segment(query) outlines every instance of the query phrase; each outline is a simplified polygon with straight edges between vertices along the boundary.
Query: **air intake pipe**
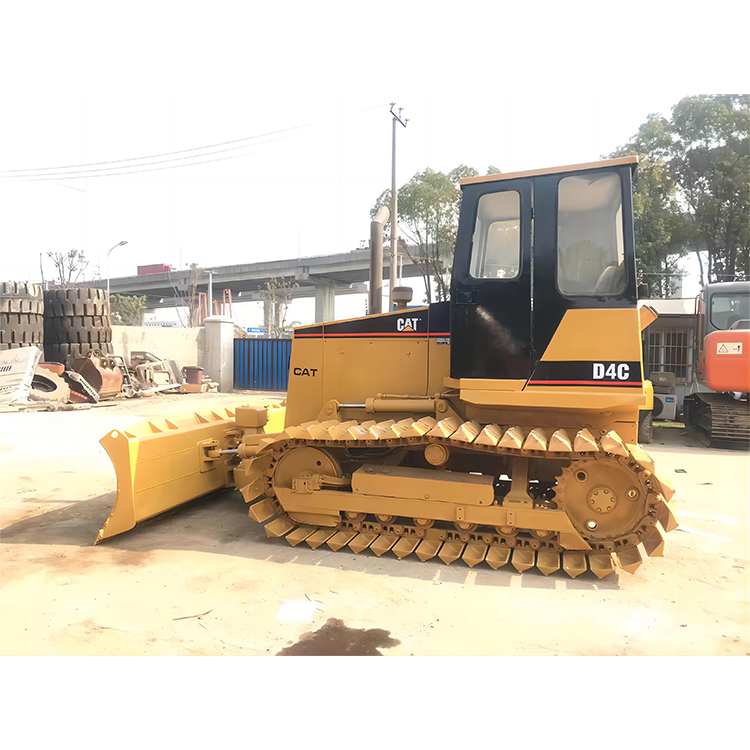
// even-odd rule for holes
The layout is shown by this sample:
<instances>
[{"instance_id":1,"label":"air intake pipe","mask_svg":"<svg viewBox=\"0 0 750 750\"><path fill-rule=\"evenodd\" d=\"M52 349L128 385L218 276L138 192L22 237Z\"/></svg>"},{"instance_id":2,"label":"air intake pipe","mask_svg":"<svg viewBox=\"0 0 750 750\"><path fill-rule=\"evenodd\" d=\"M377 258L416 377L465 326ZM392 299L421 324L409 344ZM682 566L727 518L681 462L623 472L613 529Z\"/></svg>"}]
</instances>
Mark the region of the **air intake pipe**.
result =
<instances>
[{"instance_id":1,"label":"air intake pipe","mask_svg":"<svg viewBox=\"0 0 750 750\"><path fill-rule=\"evenodd\" d=\"M368 314L380 314L382 310L383 282L383 235L384 225L388 222L390 214L389 209L383 205L377 212L371 222L370 231L370 276L368 310Z\"/></svg>"}]
</instances>

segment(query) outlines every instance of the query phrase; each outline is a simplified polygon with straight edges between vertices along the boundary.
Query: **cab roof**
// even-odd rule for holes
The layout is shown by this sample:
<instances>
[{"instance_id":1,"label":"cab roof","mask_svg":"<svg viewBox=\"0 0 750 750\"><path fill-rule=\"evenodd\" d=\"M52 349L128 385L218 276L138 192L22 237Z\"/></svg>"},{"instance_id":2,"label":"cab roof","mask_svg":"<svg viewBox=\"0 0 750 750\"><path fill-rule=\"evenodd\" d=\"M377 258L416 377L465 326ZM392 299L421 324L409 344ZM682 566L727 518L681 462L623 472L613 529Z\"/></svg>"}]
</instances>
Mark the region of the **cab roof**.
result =
<instances>
[{"instance_id":1,"label":"cab roof","mask_svg":"<svg viewBox=\"0 0 750 750\"><path fill-rule=\"evenodd\" d=\"M548 168L517 172L494 174L460 179L460 186L472 184L498 181L544 175L558 174L625 165L630 165L634 170L638 162L637 154L624 157L580 164Z\"/></svg>"}]
</instances>

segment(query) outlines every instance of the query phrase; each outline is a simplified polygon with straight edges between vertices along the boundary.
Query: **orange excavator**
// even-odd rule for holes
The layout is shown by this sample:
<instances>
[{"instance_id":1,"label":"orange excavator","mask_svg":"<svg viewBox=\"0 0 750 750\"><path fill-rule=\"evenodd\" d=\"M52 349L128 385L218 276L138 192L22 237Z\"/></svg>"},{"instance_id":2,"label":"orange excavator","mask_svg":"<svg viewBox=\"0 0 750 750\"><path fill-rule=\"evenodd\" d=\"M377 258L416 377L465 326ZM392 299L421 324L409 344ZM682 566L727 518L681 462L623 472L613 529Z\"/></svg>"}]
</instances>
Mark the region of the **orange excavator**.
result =
<instances>
[{"instance_id":1,"label":"orange excavator","mask_svg":"<svg viewBox=\"0 0 750 750\"><path fill-rule=\"evenodd\" d=\"M684 399L683 405L685 422L707 434L712 446L747 445L750 441L750 404L748 400L750 389L750 282L725 282L706 285L697 299L698 323L695 348L697 354L696 373L691 394Z\"/></svg>"}]
</instances>

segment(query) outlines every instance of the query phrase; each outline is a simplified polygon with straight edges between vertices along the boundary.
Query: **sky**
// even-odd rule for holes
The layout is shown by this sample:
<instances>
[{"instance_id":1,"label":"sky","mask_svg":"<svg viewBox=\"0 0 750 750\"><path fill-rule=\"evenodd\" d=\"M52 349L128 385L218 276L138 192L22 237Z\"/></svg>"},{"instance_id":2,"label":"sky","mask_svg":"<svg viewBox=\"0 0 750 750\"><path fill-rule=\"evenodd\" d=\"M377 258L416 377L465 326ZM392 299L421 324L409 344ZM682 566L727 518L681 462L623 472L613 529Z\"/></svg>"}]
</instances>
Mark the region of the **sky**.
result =
<instances>
[{"instance_id":1,"label":"sky","mask_svg":"<svg viewBox=\"0 0 750 750\"><path fill-rule=\"evenodd\" d=\"M110 277L134 275L138 265L157 263L209 266L347 252L369 237L370 207L391 182L391 101L409 121L397 134L397 184L428 167L446 172L459 164L510 171L594 161L626 142L651 112L667 114L684 95L746 91L745 43L728 44L727 31L748 27L748 6L716 0L698 16L677 3L555 3L463 2L455 6L401 1L368 5L339 2L174 2L86 3L0 3L1 116L0 121L0 278L41 281L40 258L48 280L54 271L46 254L79 249L105 277L108 249L125 239L109 256ZM363 295L337 298L336 318L365 313ZM297 302L291 318L311 323L312 301ZM239 323L258 325L259 306L247 305Z\"/></svg>"}]
</instances>

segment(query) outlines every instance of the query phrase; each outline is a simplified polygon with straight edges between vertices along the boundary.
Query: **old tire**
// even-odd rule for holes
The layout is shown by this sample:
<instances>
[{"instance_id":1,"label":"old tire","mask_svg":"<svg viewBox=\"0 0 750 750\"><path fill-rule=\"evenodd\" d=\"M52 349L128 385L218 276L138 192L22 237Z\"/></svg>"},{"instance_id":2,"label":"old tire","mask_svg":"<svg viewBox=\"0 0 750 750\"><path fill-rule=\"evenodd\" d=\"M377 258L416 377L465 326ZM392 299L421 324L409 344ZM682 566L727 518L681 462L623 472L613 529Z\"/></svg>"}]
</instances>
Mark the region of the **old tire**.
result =
<instances>
[{"instance_id":1,"label":"old tire","mask_svg":"<svg viewBox=\"0 0 750 750\"><path fill-rule=\"evenodd\" d=\"M638 442L641 444L649 444L652 442L653 434L653 411L639 413Z\"/></svg>"},{"instance_id":2,"label":"old tire","mask_svg":"<svg viewBox=\"0 0 750 750\"><path fill-rule=\"evenodd\" d=\"M44 294L44 351L46 360L62 362L69 366L75 358L86 355L89 350L99 350L106 354L113 354L112 333L109 314L109 296L105 290L83 287L84 288L48 290Z\"/></svg>"},{"instance_id":3,"label":"old tire","mask_svg":"<svg viewBox=\"0 0 750 750\"><path fill-rule=\"evenodd\" d=\"M109 300L106 290L85 287L83 288L50 290L44 291L45 317L56 318L70 316L108 316L109 312L108 304Z\"/></svg>"},{"instance_id":4,"label":"old tire","mask_svg":"<svg viewBox=\"0 0 750 750\"><path fill-rule=\"evenodd\" d=\"M29 394L30 400L37 401L47 401L57 403L67 403L70 397L70 389L67 383L59 376L51 372L43 370L37 370L33 376L31 388Z\"/></svg>"},{"instance_id":5,"label":"old tire","mask_svg":"<svg viewBox=\"0 0 750 750\"><path fill-rule=\"evenodd\" d=\"M44 335L43 318L43 291L39 285L20 282L1 282L0 287L0 350L31 346L42 348Z\"/></svg>"}]
</instances>

